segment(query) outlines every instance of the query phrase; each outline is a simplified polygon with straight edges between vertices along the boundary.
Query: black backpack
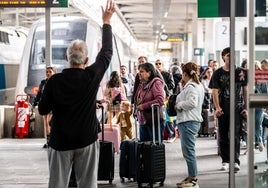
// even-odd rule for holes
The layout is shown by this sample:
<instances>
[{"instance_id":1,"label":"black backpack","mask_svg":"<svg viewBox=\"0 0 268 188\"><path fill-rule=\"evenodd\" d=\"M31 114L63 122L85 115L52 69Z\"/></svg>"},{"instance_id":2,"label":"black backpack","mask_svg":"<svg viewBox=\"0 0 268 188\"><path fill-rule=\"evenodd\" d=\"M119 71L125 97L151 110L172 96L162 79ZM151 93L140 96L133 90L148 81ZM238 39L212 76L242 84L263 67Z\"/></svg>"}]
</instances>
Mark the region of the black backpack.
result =
<instances>
[{"instance_id":1,"label":"black backpack","mask_svg":"<svg viewBox=\"0 0 268 188\"><path fill-rule=\"evenodd\" d=\"M177 114L177 112L174 107L175 107L177 95L181 92L180 91L176 94L174 94L170 96L169 97L166 107L167 114L170 116L176 116ZM188 84L191 85L195 87L195 85L193 84Z\"/></svg>"},{"instance_id":2,"label":"black backpack","mask_svg":"<svg viewBox=\"0 0 268 188\"><path fill-rule=\"evenodd\" d=\"M167 114L170 116L176 116L177 114L177 113L174 107L175 107L177 95L179 94L174 94L170 96L169 97L166 107Z\"/></svg>"}]
</instances>

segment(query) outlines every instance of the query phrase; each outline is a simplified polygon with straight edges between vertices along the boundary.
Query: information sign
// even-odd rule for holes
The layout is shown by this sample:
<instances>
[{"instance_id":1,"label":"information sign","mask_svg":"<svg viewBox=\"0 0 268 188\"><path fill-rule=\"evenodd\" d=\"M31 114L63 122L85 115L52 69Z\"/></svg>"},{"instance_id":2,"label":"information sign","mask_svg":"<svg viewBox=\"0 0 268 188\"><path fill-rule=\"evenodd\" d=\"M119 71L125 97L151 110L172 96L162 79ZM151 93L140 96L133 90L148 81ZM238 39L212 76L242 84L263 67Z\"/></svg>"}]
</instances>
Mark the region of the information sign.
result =
<instances>
[{"instance_id":1,"label":"information sign","mask_svg":"<svg viewBox=\"0 0 268 188\"><path fill-rule=\"evenodd\" d=\"M15 7L59 7L63 8L64 7L68 7L68 0L0 0L0 7L6 7L10 8Z\"/></svg>"}]
</instances>

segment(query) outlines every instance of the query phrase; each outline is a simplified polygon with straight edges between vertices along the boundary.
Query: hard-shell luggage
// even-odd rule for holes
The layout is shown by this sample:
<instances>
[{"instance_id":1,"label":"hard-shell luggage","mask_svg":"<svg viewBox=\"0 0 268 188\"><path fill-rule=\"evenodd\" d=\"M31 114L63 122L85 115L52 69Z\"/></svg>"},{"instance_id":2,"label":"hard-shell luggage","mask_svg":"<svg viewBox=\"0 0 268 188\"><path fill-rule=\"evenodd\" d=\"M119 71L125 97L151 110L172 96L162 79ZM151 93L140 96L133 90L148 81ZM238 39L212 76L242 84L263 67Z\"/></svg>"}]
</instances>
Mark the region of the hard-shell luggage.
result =
<instances>
[{"instance_id":1,"label":"hard-shell luggage","mask_svg":"<svg viewBox=\"0 0 268 188\"><path fill-rule=\"evenodd\" d=\"M157 113L158 119L157 117L158 131L158 142L156 142L155 135L155 125L154 118L151 119L153 119L153 127L152 125L153 133L153 141L151 142L139 142L137 146L137 174L136 178L137 178L138 187L142 187L142 183L149 183L150 187L154 187L153 186L154 183L159 182L161 187L162 185L163 187L165 181L166 173L165 149L165 145L161 142L160 124L160 120L159 105L157 104L153 104L152 107L152 116L154 117L154 108L157 108Z\"/></svg>"},{"instance_id":2,"label":"hard-shell luggage","mask_svg":"<svg viewBox=\"0 0 268 188\"><path fill-rule=\"evenodd\" d=\"M129 140L125 140L121 142L120 147L119 169L119 173L122 184L125 180L124 178L128 178L129 181L132 177L134 182L135 180L136 182L136 175L137 157L137 146L138 142L137 133L137 121L135 118L135 131L136 137L133 139Z\"/></svg>"},{"instance_id":3,"label":"hard-shell luggage","mask_svg":"<svg viewBox=\"0 0 268 188\"><path fill-rule=\"evenodd\" d=\"M119 153L120 147L119 149L120 145L120 128L118 124L113 124L112 126L109 124L104 124L104 130L103 128L104 132L104 137L106 141L109 141L113 143L114 147L116 153ZM99 133L98 136L99 140L103 139L102 138L102 133Z\"/></svg>"},{"instance_id":4,"label":"hard-shell luggage","mask_svg":"<svg viewBox=\"0 0 268 188\"><path fill-rule=\"evenodd\" d=\"M213 136L215 133L215 124L214 109L212 108L208 109L202 109L202 113L203 121L201 124L200 129L198 133L198 136L202 135L207 136Z\"/></svg>"},{"instance_id":5,"label":"hard-shell luggage","mask_svg":"<svg viewBox=\"0 0 268 188\"><path fill-rule=\"evenodd\" d=\"M100 146L99 160L98 173L98 180L108 180L111 185L114 178L114 152L115 154L114 146L113 142L109 141L106 141L106 137L104 123L104 111L103 106L100 106L102 110L102 119L101 121L102 123L101 140L99 140Z\"/></svg>"}]
</instances>

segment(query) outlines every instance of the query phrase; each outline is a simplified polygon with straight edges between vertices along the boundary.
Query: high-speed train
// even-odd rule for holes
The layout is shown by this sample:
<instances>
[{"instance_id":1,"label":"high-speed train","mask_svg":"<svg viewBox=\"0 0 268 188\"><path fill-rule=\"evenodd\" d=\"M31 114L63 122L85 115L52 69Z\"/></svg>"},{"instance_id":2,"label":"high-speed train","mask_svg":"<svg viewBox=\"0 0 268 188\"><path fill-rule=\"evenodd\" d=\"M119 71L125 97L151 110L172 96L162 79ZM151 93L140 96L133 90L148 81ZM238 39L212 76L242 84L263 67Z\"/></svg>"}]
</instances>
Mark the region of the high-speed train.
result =
<instances>
[{"instance_id":1,"label":"high-speed train","mask_svg":"<svg viewBox=\"0 0 268 188\"><path fill-rule=\"evenodd\" d=\"M14 99L14 95L17 78L18 71L19 69L19 65L22 54L22 53L24 46L28 33L28 29L22 27L8 26L1 26L0 29L0 105L10 104L13 103Z\"/></svg>"},{"instance_id":2,"label":"high-speed train","mask_svg":"<svg viewBox=\"0 0 268 188\"><path fill-rule=\"evenodd\" d=\"M101 26L95 22L88 18L71 16L71 17L65 16L67 17L51 17L51 40L52 56L51 65L57 69L57 72L61 72L64 68L68 67L68 63L66 60L66 50L70 42L75 39L80 39L86 41L89 51L88 58L89 56L89 65L94 62L97 55L101 47L102 33ZM27 94L34 95L37 93L38 86L41 80L45 78L46 63L45 48L45 19L40 19L34 23L30 29L21 60L16 89L16 95L24 93L27 87ZM131 54L131 50L125 50L130 48L124 43L114 33L113 42L113 49L114 47L112 62L104 77L101 85L103 86L109 78L110 72L114 70L120 70L120 66L122 62L128 62L132 60Z\"/></svg>"}]
</instances>

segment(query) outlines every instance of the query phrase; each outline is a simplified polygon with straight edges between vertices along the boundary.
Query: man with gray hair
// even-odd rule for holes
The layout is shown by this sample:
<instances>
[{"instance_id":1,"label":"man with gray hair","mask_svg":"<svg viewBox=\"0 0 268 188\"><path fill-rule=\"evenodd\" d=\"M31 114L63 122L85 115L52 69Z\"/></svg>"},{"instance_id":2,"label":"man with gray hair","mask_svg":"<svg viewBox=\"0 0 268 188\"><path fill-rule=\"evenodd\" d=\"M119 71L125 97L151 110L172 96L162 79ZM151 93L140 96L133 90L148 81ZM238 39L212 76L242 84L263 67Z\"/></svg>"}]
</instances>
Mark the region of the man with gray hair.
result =
<instances>
[{"instance_id":1,"label":"man with gray hair","mask_svg":"<svg viewBox=\"0 0 268 188\"><path fill-rule=\"evenodd\" d=\"M97 180L99 153L98 130L99 122L96 116L96 97L100 83L110 63L113 54L112 41L112 31L110 23L110 19L115 11L115 6L112 0L108 0L105 10L102 7L103 17L103 25L102 48L96 58L96 62L88 67L88 51L86 43L80 40L73 40L67 50L67 59L70 65L70 68L65 69L60 73L53 75L49 80L44 90L43 96L38 106L39 112L42 116L52 111L53 115L51 122L51 128L50 139L48 145L49 177L48 188L67 188L72 165L74 165L78 187L84 187L97 188Z\"/></svg>"}]
</instances>

